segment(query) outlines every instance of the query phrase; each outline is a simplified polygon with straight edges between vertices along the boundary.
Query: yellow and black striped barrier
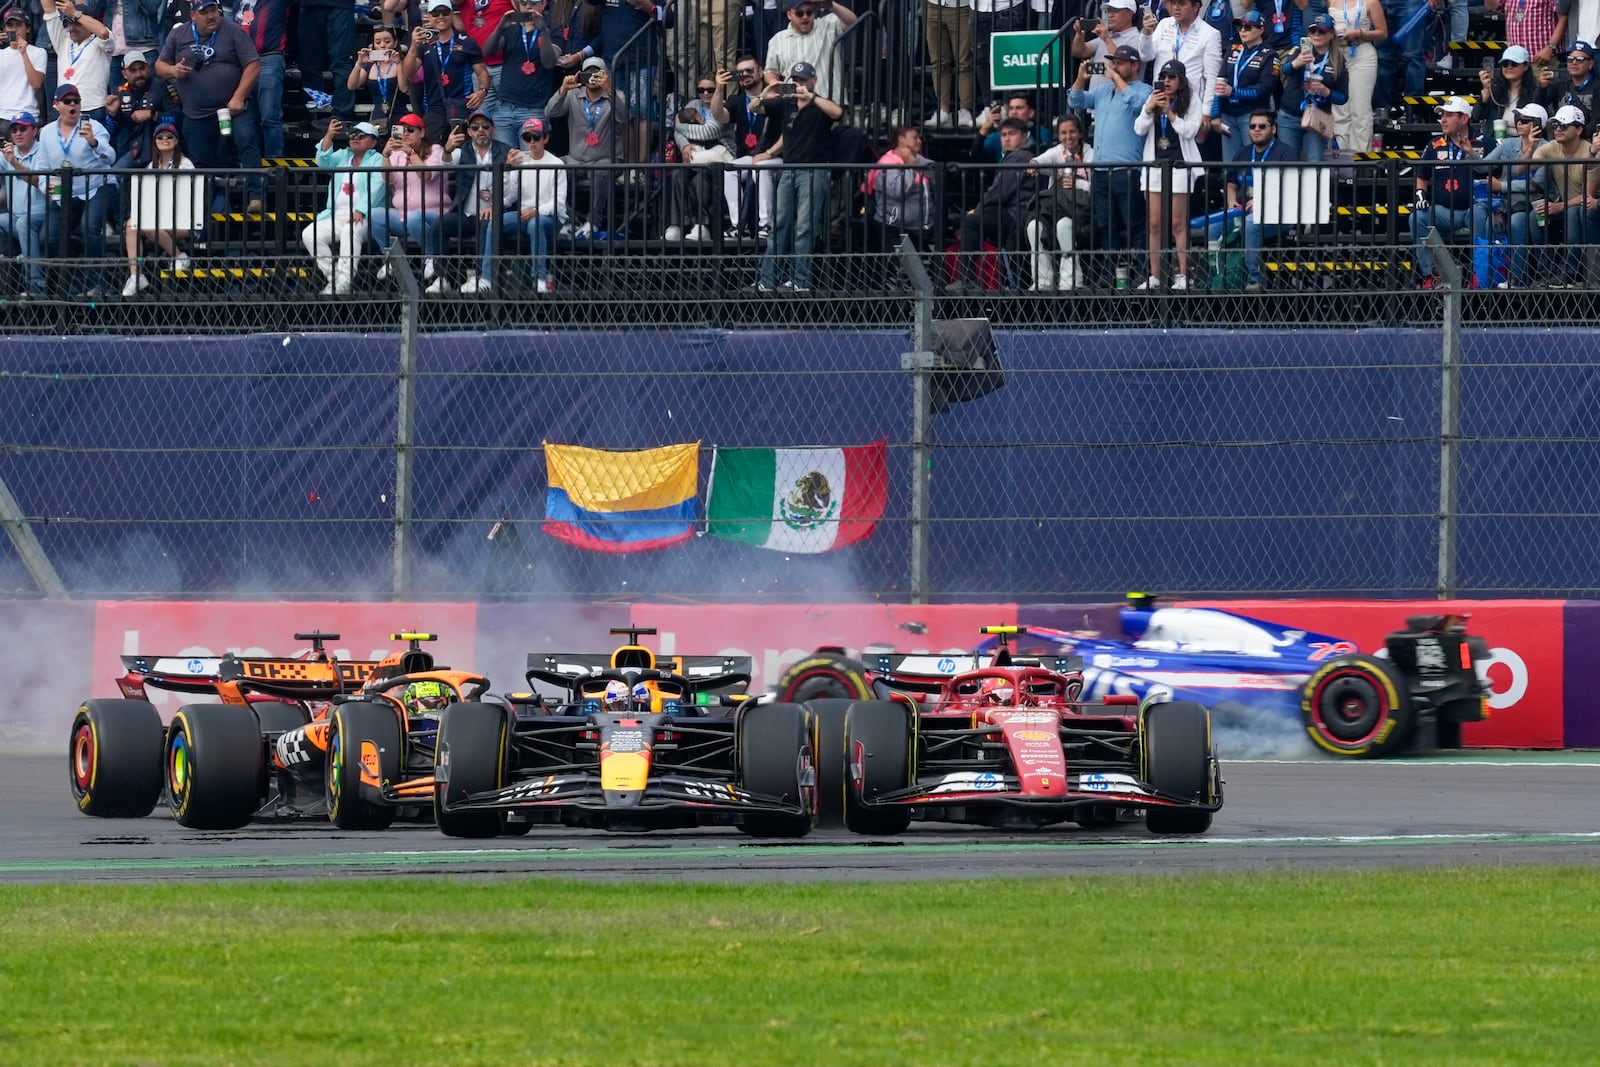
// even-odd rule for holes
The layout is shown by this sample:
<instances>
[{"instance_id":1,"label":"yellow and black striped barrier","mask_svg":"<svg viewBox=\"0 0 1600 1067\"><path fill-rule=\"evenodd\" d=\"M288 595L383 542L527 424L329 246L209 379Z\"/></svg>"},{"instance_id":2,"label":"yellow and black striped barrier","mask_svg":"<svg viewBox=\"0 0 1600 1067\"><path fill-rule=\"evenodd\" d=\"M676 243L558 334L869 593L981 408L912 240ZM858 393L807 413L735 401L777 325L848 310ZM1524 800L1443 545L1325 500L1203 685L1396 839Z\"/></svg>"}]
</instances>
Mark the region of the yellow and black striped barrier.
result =
<instances>
[{"instance_id":1,"label":"yellow and black striped barrier","mask_svg":"<svg viewBox=\"0 0 1600 1067\"><path fill-rule=\"evenodd\" d=\"M1313 273L1368 272L1382 271L1397 267L1411 269L1412 264L1408 261L1360 261L1356 260L1300 261L1274 261L1268 260L1262 265L1269 271L1292 273Z\"/></svg>"},{"instance_id":2,"label":"yellow and black striped barrier","mask_svg":"<svg viewBox=\"0 0 1600 1067\"><path fill-rule=\"evenodd\" d=\"M1352 156L1356 160L1405 159L1409 160L1420 159L1420 152L1412 150L1384 150L1382 151L1358 152Z\"/></svg>"},{"instance_id":3,"label":"yellow and black striped barrier","mask_svg":"<svg viewBox=\"0 0 1600 1067\"><path fill-rule=\"evenodd\" d=\"M315 219L315 214L302 212L291 212L283 215L267 212L257 214L234 212L212 212L211 219L215 222L241 222L261 220L267 222L279 221L296 222L309 222Z\"/></svg>"},{"instance_id":4,"label":"yellow and black striped barrier","mask_svg":"<svg viewBox=\"0 0 1600 1067\"><path fill-rule=\"evenodd\" d=\"M275 158L267 158L262 161L263 166L270 167L297 168L315 168L315 159Z\"/></svg>"},{"instance_id":5,"label":"yellow and black striped barrier","mask_svg":"<svg viewBox=\"0 0 1600 1067\"><path fill-rule=\"evenodd\" d=\"M1507 46L1506 42L1490 41L1470 41L1451 42L1449 46L1452 51L1503 51Z\"/></svg>"},{"instance_id":6,"label":"yellow and black striped barrier","mask_svg":"<svg viewBox=\"0 0 1600 1067\"><path fill-rule=\"evenodd\" d=\"M170 270L161 270L160 277L164 279L213 280L241 280L246 278L287 277L303 278L309 276L310 270L302 267L292 268L283 267L273 268L252 267L246 268L235 267L227 268L205 267L192 267L186 271Z\"/></svg>"},{"instance_id":7,"label":"yellow and black striped barrier","mask_svg":"<svg viewBox=\"0 0 1600 1067\"><path fill-rule=\"evenodd\" d=\"M1401 205L1395 208L1385 205L1377 205L1375 206L1342 206L1337 208L1337 215L1348 217L1385 216L1393 212L1403 216L1412 213L1409 205Z\"/></svg>"},{"instance_id":8,"label":"yellow and black striped barrier","mask_svg":"<svg viewBox=\"0 0 1600 1067\"><path fill-rule=\"evenodd\" d=\"M1401 98L1406 105L1427 106L1435 106L1442 105L1453 96L1458 96L1470 104L1478 104L1478 99L1475 95L1457 94L1443 95L1408 96Z\"/></svg>"}]
</instances>

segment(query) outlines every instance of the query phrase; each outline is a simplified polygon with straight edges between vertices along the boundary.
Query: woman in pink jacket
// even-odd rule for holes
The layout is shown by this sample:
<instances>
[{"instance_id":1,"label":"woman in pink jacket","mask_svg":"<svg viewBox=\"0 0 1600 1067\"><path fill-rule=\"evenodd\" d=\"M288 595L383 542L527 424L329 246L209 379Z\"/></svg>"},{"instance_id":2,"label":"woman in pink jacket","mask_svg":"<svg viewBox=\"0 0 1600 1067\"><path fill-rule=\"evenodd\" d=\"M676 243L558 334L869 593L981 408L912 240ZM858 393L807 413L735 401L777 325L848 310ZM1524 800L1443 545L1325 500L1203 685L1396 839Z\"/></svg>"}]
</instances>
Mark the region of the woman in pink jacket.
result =
<instances>
[{"instance_id":1,"label":"woman in pink jacket","mask_svg":"<svg viewBox=\"0 0 1600 1067\"><path fill-rule=\"evenodd\" d=\"M421 247L424 257L424 281L431 281L436 273L435 258L438 254L435 221L449 206L443 147L428 143L422 118L407 113L391 128L389 140L384 150L389 170L390 202L387 209L373 212L372 234L380 249L387 249L391 235L406 235L413 247ZM378 270L379 281L387 277L388 268L387 263Z\"/></svg>"}]
</instances>

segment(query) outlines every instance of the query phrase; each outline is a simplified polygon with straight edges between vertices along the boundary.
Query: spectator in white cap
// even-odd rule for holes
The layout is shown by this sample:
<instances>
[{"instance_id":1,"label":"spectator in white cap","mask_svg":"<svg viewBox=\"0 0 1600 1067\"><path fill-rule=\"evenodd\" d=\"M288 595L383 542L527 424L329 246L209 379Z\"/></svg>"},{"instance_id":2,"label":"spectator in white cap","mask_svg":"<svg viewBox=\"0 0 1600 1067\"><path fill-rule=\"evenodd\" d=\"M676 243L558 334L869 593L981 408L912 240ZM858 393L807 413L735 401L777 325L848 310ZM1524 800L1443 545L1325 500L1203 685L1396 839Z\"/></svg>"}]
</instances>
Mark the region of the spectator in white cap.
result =
<instances>
[{"instance_id":1,"label":"spectator in white cap","mask_svg":"<svg viewBox=\"0 0 1600 1067\"><path fill-rule=\"evenodd\" d=\"M83 117L104 122L106 102L110 85L110 58L114 47L109 28L68 0L40 0L45 30L57 55L59 81L79 86L84 98Z\"/></svg>"},{"instance_id":2,"label":"spectator in white cap","mask_svg":"<svg viewBox=\"0 0 1600 1067\"><path fill-rule=\"evenodd\" d=\"M1559 108L1552 118L1552 140L1539 147L1532 157L1544 165L1543 197L1535 197L1532 206L1536 221L1542 215L1545 219L1545 236L1547 244L1567 246L1551 267L1555 274L1546 283L1554 288L1581 288L1583 277L1582 246L1600 240L1600 198L1600 174L1592 144L1583 136L1587 117L1577 106L1567 105Z\"/></svg>"},{"instance_id":3,"label":"spectator in white cap","mask_svg":"<svg viewBox=\"0 0 1600 1067\"><path fill-rule=\"evenodd\" d=\"M1532 202L1538 196L1543 196L1543 168L1522 161L1531 160L1544 143L1543 134L1549 116L1539 104L1529 103L1514 110L1515 136L1509 136L1499 141L1484 158L1485 163L1499 163L1489 178L1491 198L1488 202L1478 201L1473 204L1473 228L1475 241L1489 242L1498 234L1507 235L1510 255L1508 279L1497 282L1497 288L1524 287L1529 283L1530 246L1543 243L1543 232L1534 225Z\"/></svg>"},{"instance_id":4,"label":"spectator in white cap","mask_svg":"<svg viewBox=\"0 0 1600 1067\"><path fill-rule=\"evenodd\" d=\"M413 101L419 100L429 141L443 143L450 129L462 127L471 111L480 108L489 88L489 73L480 48L473 38L456 32L454 8L449 0L427 0L423 25L413 28L410 47L401 66L401 81L411 87Z\"/></svg>"},{"instance_id":5,"label":"spectator in white cap","mask_svg":"<svg viewBox=\"0 0 1600 1067\"><path fill-rule=\"evenodd\" d=\"M1143 40L1142 29L1135 23L1138 6L1136 0L1108 0L1102 5L1100 19L1084 18L1077 20L1072 39L1073 58L1105 66L1120 45L1139 49ZM1108 73L1091 73L1087 88L1092 91L1096 86L1110 82Z\"/></svg>"},{"instance_id":6,"label":"spectator in white cap","mask_svg":"<svg viewBox=\"0 0 1600 1067\"><path fill-rule=\"evenodd\" d=\"M1512 45L1504 50L1493 72L1479 69L1480 94L1474 116L1475 121L1491 123L1503 121L1508 132L1513 130L1516 109L1536 101L1539 94L1537 79L1533 74L1528 51L1520 45Z\"/></svg>"},{"instance_id":7,"label":"spectator in white cap","mask_svg":"<svg viewBox=\"0 0 1600 1067\"><path fill-rule=\"evenodd\" d=\"M581 169L571 177L583 194L576 199L587 201L587 217L573 234L580 239L603 239L608 235L617 172L601 168L590 170L589 165L621 162L624 154L624 136L629 120L629 101L627 95L615 88L605 61L596 56L584 60L579 72L565 77L545 109L551 119L566 118L569 134L567 164Z\"/></svg>"},{"instance_id":8,"label":"spectator in white cap","mask_svg":"<svg viewBox=\"0 0 1600 1067\"><path fill-rule=\"evenodd\" d=\"M1470 230L1472 224L1473 184L1487 146L1472 140L1470 132L1471 105L1462 97L1452 96L1436 109L1441 129L1422 152L1415 170L1415 188L1411 224L1417 251L1417 261L1423 288L1432 289L1437 283L1431 251L1424 242L1428 233L1437 226L1447 240L1455 233Z\"/></svg>"},{"instance_id":9,"label":"spectator in white cap","mask_svg":"<svg viewBox=\"0 0 1600 1067\"><path fill-rule=\"evenodd\" d=\"M132 49L122 57L123 82L106 100L107 113L116 121L112 130L116 159L115 166L119 169L144 166L152 157L152 135L155 123L160 116L160 104L166 94L152 82L150 65L145 53Z\"/></svg>"},{"instance_id":10,"label":"spectator in white cap","mask_svg":"<svg viewBox=\"0 0 1600 1067\"><path fill-rule=\"evenodd\" d=\"M348 295L359 259L367 240L373 212L383 208L387 200L388 187L383 168L386 160L377 150L379 131L371 123L359 122L349 128L349 148L333 149L333 140L344 128L342 121L333 117L316 151L317 166L335 171L330 180L327 206L301 234L303 243L327 283L321 295Z\"/></svg>"}]
</instances>

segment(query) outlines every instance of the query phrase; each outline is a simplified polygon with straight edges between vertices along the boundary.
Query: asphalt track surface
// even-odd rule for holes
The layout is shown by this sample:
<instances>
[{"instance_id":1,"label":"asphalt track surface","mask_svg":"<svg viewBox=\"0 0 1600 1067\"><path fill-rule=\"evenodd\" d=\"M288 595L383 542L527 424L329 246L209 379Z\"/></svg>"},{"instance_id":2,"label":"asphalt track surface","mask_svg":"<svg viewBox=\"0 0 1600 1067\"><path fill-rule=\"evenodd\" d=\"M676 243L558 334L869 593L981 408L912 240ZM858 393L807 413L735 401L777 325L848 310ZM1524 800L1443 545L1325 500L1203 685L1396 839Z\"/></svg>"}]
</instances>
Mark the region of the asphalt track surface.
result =
<instances>
[{"instance_id":1,"label":"asphalt track surface","mask_svg":"<svg viewBox=\"0 0 1600 1067\"><path fill-rule=\"evenodd\" d=\"M0 757L0 882L78 882L314 878L381 875L542 875L606 881L645 880L728 882L852 881L1057 875L1527 864L1600 865L1600 753L1477 754L1412 761L1225 761L1225 805L1207 836L1185 839L1153 838L1137 822L1090 832L1071 826L1018 834L920 821L898 839L864 839L842 830L818 830L801 842L763 843L729 828L630 835L539 826L525 837L480 842L447 839L430 826L398 826L383 832L351 833L313 822L262 824L231 832L194 832L177 825L162 808L144 820L101 820L80 815L72 801L65 755Z\"/></svg>"}]
</instances>

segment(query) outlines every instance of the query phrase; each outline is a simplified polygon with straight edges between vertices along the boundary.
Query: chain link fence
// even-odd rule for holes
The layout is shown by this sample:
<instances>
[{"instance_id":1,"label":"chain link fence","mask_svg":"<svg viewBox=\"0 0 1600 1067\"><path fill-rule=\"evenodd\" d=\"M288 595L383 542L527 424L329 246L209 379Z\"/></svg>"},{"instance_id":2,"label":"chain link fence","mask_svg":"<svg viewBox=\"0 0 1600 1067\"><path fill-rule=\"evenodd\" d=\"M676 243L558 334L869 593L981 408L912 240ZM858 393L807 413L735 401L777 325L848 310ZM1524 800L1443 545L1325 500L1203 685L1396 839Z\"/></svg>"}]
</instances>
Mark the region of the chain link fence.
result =
<instances>
[{"instance_id":1,"label":"chain link fence","mask_svg":"<svg viewBox=\"0 0 1600 1067\"><path fill-rule=\"evenodd\" d=\"M836 205L812 259L812 291L760 292L762 242L730 235L674 243L625 231L585 246L563 239L549 257L556 290L542 293L515 232L491 251L492 289L431 293L421 248L369 250L349 294L322 298L311 260L291 243L210 257L207 228L187 273L158 262L159 283L127 300L71 296L82 255L50 256L58 291L1 307L0 403L9 414L0 458L0 591L82 597L635 598L820 601L873 597L942 600L1104 598L1137 586L1180 595L1594 595L1597 377L1588 352L1595 290L1584 285L1593 249L1577 243L1538 263L1540 287L1467 289L1481 252L1461 233L1438 251L1442 288L1418 289L1414 242L1386 215L1337 214L1263 254L1263 292L1229 286L1143 293L1115 289L1115 268L1148 258L1136 249L1085 248L1080 276L1113 279L1060 292L1033 292L1031 252L979 227L968 289L947 293L964 259L943 233L919 254L894 246L862 193L868 171L835 170ZM716 447L838 446L887 441L885 515L866 542L823 555L783 554L705 535L659 552L588 552L545 534L545 442L624 450L697 441L700 515ZM1242 252L1191 228L1192 278L1228 274ZM939 193L994 181L993 169L954 168ZM478 247L443 253L463 275L482 261ZM619 202L653 185L617 181Z\"/></svg>"}]
</instances>

